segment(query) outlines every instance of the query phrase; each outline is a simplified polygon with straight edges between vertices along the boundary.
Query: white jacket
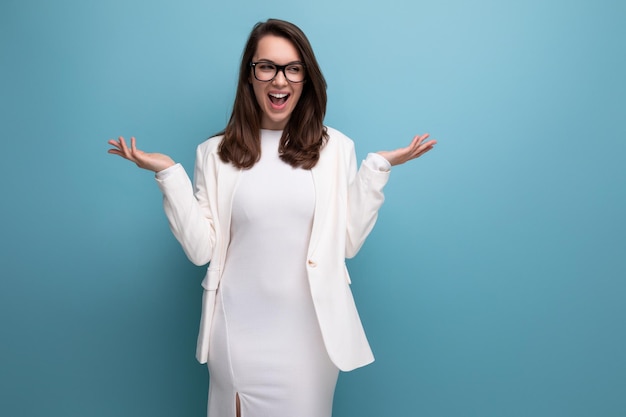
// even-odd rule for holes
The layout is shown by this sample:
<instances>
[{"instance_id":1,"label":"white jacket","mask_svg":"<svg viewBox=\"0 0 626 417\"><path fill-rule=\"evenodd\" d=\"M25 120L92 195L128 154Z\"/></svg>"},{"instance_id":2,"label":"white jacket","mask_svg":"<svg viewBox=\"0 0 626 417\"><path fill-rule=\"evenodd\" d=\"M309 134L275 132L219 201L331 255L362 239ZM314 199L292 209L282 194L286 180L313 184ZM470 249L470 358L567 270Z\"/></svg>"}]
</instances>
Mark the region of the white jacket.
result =
<instances>
[{"instance_id":1,"label":"white jacket","mask_svg":"<svg viewBox=\"0 0 626 417\"><path fill-rule=\"evenodd\" d=\"M357 173L354 143L337 130L328 127L329 139L321 152L319 161L311 170L316 194L313 225L307 255L307 272L313 301L320 328L329 357L340 370L347 371L371 363L374 359L361 324L349 286L350 280L345 264L345 259L355 256L373 227L384 198L382 190L389 177L389 171L377 171L363 163ZM180 165L163 178L156 178L164 197L164 208L172 231L190 260L197 265L210 263L202 285L204 289L202 313L196 355L201 364L208 361L209 338L216 297L229 243L232 200L242 170L221 161L217 152L221 137L214 137L198 146L193 189L190 179Z\"/></svg>"}]
</instances>

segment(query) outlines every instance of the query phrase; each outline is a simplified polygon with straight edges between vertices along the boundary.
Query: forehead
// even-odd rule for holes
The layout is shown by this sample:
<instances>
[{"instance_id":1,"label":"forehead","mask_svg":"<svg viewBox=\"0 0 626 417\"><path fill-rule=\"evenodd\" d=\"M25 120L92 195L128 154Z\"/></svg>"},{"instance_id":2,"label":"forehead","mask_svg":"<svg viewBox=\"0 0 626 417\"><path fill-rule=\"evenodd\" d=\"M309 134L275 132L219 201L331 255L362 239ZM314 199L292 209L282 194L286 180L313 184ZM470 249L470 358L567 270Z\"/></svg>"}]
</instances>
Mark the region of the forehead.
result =
<instances>
[{"instance_id":1,"label":"forehead","mask_svg":"<svg viewBox=\"0 0 626 417\"><path fill-rule=\"evenodd\" d=\"M264 35L258 42L256 51L254 55L254 60L269 60L278 64L284 64L290 62L302 60L296 48L291 41L285 38L272 35Z\"/></svg>"}]
</instances>

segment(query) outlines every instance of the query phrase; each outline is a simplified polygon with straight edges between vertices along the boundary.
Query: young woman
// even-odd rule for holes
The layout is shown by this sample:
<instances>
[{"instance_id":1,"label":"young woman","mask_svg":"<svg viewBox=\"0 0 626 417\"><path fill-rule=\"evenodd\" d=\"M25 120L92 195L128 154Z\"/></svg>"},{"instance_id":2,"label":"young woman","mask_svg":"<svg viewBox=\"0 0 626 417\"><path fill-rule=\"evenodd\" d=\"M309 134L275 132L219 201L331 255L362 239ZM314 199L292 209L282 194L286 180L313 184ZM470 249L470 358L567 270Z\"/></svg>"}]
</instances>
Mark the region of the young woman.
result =
<instances>
[{"instance_id":1,"label":"young woman","mask_svg":"<svg viewBox=\"0 0 626 417\"><path fill-rule=\"evenodd\" d=\"M353 142L338 131L323 125L326 106L326 84L308 40L299 28L288 22L272 19L254 26L243 53L234 108L225 131L198 146L193 186L183 167L164 154L139 151L133 137L129 147L123 137L108 142L114 147L108 151L136 163L139 167L156 172L156 180L164 196L164 207L172 230L190 260L197 265L210 264L205 278L202 315L197 350L198 361L208 364L210 376L209 417L295 417L330 417L338 370L348 371L374 361L352 298L344 259L355 256L373 227L383 200L382 190L388 179L390 167L416 158L431 150L436 142L425 135L416 136L407 148L369 154L358 171Z\"/></svg>"}]
</instances>

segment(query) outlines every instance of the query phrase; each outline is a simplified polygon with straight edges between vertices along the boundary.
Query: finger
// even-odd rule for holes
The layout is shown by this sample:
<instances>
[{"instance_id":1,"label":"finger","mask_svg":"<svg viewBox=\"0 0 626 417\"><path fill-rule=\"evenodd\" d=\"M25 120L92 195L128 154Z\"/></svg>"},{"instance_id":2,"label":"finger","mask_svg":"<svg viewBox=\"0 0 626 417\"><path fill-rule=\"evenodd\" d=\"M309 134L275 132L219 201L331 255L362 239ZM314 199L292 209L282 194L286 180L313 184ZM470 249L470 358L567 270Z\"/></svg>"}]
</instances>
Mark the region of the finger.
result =
<instances>
[{"instance_id":1,"label":"finger","mask_svg":"<svg viewBox=\"0 0 626 417\"><path fill-rule=\"evenodd\" d=\"M426 153L432 150L434 148L430 147L425 149L420 153L421 154L417 156L419 157L422 156Z\"/></svg>"},{"instance_id":2,"label":"finger","mask_svg":"<svg viewBox=\"0 0 626 417\"><path fill-rule=\"evenodd\" d=\"M427 133L424 134L416 136L418 137L418 144L422 144L429 136L429 134Z\"/></svg>"},{"instance_id":3,"label":"finger","mask_svg":"<svg viewBox=\"0 0 626 417\"><path fill-rule=\"evenodd\" d=\"M114 149L109 149L108 148L107 153L120 156L121 157L128 160L134 161L133 159L128 157L124 152L118 149L116 149L112 148Z\"/></svg>"},{"instance_id":4,"label":"finger","mask_svg":"<svg viewBox=\"0 0 626 417\"><path fill-rule=\"evenodd\" d=\"M133 161L139 165L143 162L147 161L146 160L146 153L136 148L136 139L133 137L131 137L131 152L133 157Z\"/></svg>"},{"instance_id":5,"label":"finger","mask_svg":"<svg viewBox=\"0 0 626 417\"><path fill-rule=\"evenodd\" d=\"M419 157L423 155L429 151L433 149L433 147L434 143L432 143L428 142L425 146L420 147L420 149L415 158Z\"/></svg>"},{"instance_id":6,"label":"finger","mask_svg":"<svg viewBox=\"0 0 626 417\"><path fill-rule=\"evenodd\" d=\"M112 139L110 139L107 143L112 146L116 147L117 148L121 147L120 146L118 142Z\"/></svg>"},{"instance_id":7,"label":"finger","mask_svg":"<svg viewBox=\"0 0 626 417\"><path fill-rule=\"evenodd\" d=\"M124 138L120 136L118 139L119 145L120 145L119 147L122 152L126 152L127 151L127 147Z\"/></svg>"},{"instance_id":8,"label":"finger","mask_svg":"<svg viewBox=\"0 0 626 417\"><path fill-rule=\"evenodd\" d=\"M434 146L432 145L436 144L436 141L434 140L430 140L425 142L423 141L427 138L422 138L421 142L420 143L420 147Z\"/></svg>"},{"instance_id":9,"label":"finger","mask_svg":"<svg viewBox=\"0 0 626 417\"><path fill-rule=\"evenodd\" d=\"M132 153L126 142L123 137L120 137L120 142L122 145L122 149L126 156L130 159L132 159Z\"/></svg>"},{"instance_id":10,"label":"finger","mask_svg":"<svg viewBox=\"0 0 626 417\"><path fill-rule=\"evenodd\" d=\"M424 133L426 134L418 135L414 136L414 137L410 145L407 147L410 151L412 153L416 152L421 145L422 145L423 141L429 137L429 133Z\"/></svg>"},{"instance_id":11,"label":"finger","mask_svg":"<svg viewBox=\"0 0 626 417\"><path fill-rule=\"evenodd\" d=\"M425 153L433 148L433 145L437 142L433 140L427 142L421 143L416 147L412 149L409 156L408 155L408 159L414 159L419 157ZM419 139L419 140L423 140L425 139L422 135Z\"/></svg>"},{"instance_id":12,"label":"finger","mask_svg":"<svg viewBox=\"0 0 626 417\"><path fill-rule=\"evenodd\" d=\"M433 147L436 143L436 141L434 140L429 140L431 141L424 142L420 144L420 147L424 147L422 148L429 147Z\"/></svg>"},{"instance_id":13,"label":"finger","mask_svg":"<svg viewBox=\"0 0 626 417\"><path fill-rule=\"evenodd\" d=\"M123 152L123 156L127 159L131 161L137 163L136 159L131 150L126 143L123 137L118 138L122 147L121 150ZM131 141L132 143L132 139L131 137Z\"/></svg>"},{"instance_id":14,"label":"finger","mask_svg":"<svg viewBox=\"0 0 626 417\"><path fill-rule=\"evenodd\" d=\"M420 151L426 149L431 149L433 146L435 144L431 142L433 141L427 141L429 142L423 143L419 146Z\"/></svg>"}]
</instances>

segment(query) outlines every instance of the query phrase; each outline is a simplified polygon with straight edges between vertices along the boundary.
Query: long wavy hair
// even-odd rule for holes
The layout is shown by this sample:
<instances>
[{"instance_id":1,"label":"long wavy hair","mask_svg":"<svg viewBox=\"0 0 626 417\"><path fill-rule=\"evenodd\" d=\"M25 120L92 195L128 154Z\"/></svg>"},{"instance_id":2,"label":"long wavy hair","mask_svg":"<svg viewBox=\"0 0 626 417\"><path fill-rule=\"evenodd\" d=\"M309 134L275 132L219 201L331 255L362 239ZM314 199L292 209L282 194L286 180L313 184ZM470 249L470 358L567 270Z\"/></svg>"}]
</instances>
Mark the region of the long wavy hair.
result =
<instances>
[{"instance_id":1,"label":"long wavy hair","mask_svg":"<svg viewBox=\"0 0 626 417\"><path fill-rule=\"evenodd\" d=\"M237 89L232 114L223 133L224 137L219 148L219 157L225 162L229 162L239 168L247 169L251 167L260 159L261 153L260 135L262 111L256 99L250 79L252 69L250 65L260 39L267 35L272 35L288 39L297 50L305 66L306 75L301 96L283 131L279 146L280 159L292 166L309 169L315 166L319 159L321 149L329 138L323 123L327 105L326 83L311 46L305 35L295 24L281 20L272 19L256 24L251 32L242 55Z\"/></svg>"}]
</instances>

